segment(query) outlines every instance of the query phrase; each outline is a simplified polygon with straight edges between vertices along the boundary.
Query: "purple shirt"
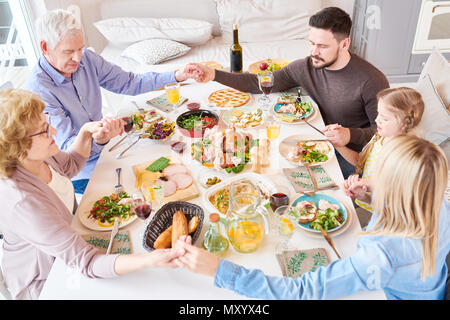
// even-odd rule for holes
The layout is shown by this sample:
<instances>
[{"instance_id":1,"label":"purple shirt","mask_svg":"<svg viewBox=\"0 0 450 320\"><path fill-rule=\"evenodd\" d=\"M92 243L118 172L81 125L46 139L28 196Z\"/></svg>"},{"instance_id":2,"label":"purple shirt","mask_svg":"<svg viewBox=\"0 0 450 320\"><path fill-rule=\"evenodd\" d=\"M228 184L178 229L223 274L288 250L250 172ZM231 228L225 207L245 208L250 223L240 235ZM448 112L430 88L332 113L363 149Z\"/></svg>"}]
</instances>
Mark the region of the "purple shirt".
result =
<instances>
[{"instance_id":1,"label":"purple shirt","mask_svg":"<svg viewBox=\"0 0 450 320\"><path fill-rule=\"evenodd\" d=\"M58 131L55 141L61 150L68 150L83 124L92 121L97 121L103 118L102 109L101 87L115 93L130 95L136 95L164 87L165 83L176 83L175 72L157 73L150 72L142 74L137 74L124 71L119 67L105 60L100 56L90 50L84 49L81 61L77 70L70 78L65 77L53 68L43 56L40 57L37 64L30 73L24 85L24 89L32 91L40 95L45 103L45 111L51 115L51 125ZM90 156L84 168L73 180L82 179L89 179L103 147L93 142Z\"/></svg>"},{"instance_id":2,"label":"purple shirt","mask_svg":"<svg viewBox=\"0 0 450 320\"><path fill-rule=\"evenodd\" d=\"M2 272L9 290L14 299L37 299L52 267L55 257L62 259L66 265L81 271L85 276L93 278L103 278L116 276L114 269L115 260L118 255L103 255L94 247L85 242L79 234L71 227L72 213L50 187L34 175L19 165L11 179L0 179L0 199L2 206L0 213L0 229L4 235L3 244L3 257L1 263ZM74 152L60 152L46 161L58 173L69 178L76 174L84 165L87 159Z\"/></svg>"}]
</instances>

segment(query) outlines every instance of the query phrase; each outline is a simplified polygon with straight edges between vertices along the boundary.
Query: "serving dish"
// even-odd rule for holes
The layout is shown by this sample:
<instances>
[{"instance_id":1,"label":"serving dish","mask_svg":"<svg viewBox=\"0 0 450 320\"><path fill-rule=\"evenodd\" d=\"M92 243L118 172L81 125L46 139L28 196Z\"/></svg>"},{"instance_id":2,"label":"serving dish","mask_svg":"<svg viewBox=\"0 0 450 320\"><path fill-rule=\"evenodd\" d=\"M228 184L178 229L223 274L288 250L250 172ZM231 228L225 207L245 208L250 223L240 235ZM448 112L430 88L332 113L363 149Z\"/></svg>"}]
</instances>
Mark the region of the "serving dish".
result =
<instances>
[{"instance_id":1,"label":"serving dish","mask_svg":"<svg viewBox=\"0 0 450 320\"><path fill-rule=\"evenodd\" d=\"M219 118L217 114L211 111L203 109L198 109L185 112L181 114L177 117L176 122L179 130L184 136L197 138L202 137L206 129L211 128L217 125L219 121ZM202 130L196 129L195 125L196 126L200 119L202 119Z\"/></svg>"},{"instance_id":2,"label":"serving dish","mask_svg":"<svg viewBox=\"0 0 450 320\"><path fill-rule=\"evenodd\" d=\"M269 195L275 193L276 189L273 183L269 180L263 176L255 173L248 172L226 178L222 182L210 187L203 193L202 198L203 203L205 207L208 212L216 212L220 214L220 215L225 217L226 213L223 209L222 212L215 204L211 202L211 198L216 194L222 190L228 190L231 183L241 180L248 180L261 189L264 193ZM224 191L224 200L222 201L227 201L226 196L227 191Z\"/></svg>"},{"instance_id":3,"label":"serving dish","mask_svg":"<svg viewBox=\"0 0 450 320\"><path fill-rule=\"evenodd\" d=\"M255 74L260 72L261 71L260 67L262 63L266 63L267 65L267 71L275 71L281 69L290 63L290 61L285 59L276 59L278 58L272 59L268 58L263 60L257 61L249 65L248 70L250 73L254 73Z\"/></svg>"}]
</instances>

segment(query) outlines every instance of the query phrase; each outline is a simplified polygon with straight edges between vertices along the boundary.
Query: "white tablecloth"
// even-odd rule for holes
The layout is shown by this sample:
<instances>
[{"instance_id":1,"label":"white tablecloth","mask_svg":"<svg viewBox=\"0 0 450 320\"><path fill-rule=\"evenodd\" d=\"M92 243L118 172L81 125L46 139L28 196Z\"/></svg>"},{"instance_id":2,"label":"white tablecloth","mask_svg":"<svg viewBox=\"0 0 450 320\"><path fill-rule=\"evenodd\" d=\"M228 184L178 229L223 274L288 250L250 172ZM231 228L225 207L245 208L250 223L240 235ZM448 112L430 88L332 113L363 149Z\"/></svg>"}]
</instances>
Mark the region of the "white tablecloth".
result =
<instances>
[{"instance_id":1,"label":"white tablecloth","mask_svg":"<svg viewBox=\"0 0 450 320\"><path fill-rule=\"evenodd\" d=\"M213 278L191 273L183 269L148 269L111 279L89 279L66 266L57 258L39 298L44 299L208 299L247 299L228 290L213 287ZM122 167L122 183L126 191L133 193L135 189L135 177L131 167L135 165L163 156L176 155L170 148L170 142L155 142L148 140L143 140L134 145L119 161L114 157L133 140L128 141L112 152L107 151L120 137L116 137L104 149L96 166L72 224L73 228L82 234L91 232L80 223L78 215L89 210L98 196L112 193L117 182L115 168ZM225 258L248 268L260 268L268 275L281 275L281 270L274 253L278 239L267 237L256 252L249 254L239 253L230 248ZM333 238L336 248L344 258L351 255L356 251L358 234L361 230L351 199L345 196L341 190L328 190L322 192L339 200L347 208L350 220L346 230ZM206 84L192 84L181 87L181 95L189 98L189 102L199 102L206 108L208 94L224 87L220 84L212 82ZM290 242L299 249L325 248L331 260L338 258L327 243L321 236L309 236L299 231L295 233ZM281 168L293 167L287 161L281 158L276 150L272 149L271 157L271 166L277 171L265 176L277 185L288 184L287 179L281 174ZM304 134L321 138L319 134L305 124L282 125L279 140L294 134ZM142 246L143 222L138 219L126 227L131 233L133 251L136 253L145 251ZM344 182L335 156L325 166L325 170L339 186ZM145 105L145 101L163 93L162 90L134 97L126 97L123 101L123 107L133 109L132 99L140 105ZM383 290L373 292L361 292L343 299L386 299ZM195 179L201 166L193 162L190 157L190 146L188 145L182 159L188 165ZM320 128L325 127L319 112L309 122ZM196 244L200 245L208 226L207 219L209 212L206 211L202 233ZM185 104L168 116L174 121L177 115L187 110ZM256 107L258 95L253 95L248 105ZM259 129L253 133L261 137L265 136L265 129ZM204 207L201 197L190 201ZM272 100L276 99L277 94L272 94ZM198 184L201 193L205 190Z\"/></svg>"}]
</instances>

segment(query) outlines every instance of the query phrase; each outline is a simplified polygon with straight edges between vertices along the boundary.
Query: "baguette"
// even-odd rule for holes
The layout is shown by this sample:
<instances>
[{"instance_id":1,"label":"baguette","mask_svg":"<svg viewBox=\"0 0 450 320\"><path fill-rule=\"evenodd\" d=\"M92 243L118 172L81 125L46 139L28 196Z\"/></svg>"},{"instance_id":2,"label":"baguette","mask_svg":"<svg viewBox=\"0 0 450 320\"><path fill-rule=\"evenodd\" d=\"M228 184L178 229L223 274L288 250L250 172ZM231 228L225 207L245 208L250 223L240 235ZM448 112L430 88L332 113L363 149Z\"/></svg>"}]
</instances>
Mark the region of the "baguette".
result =
<instances>
[{"instance_id":1,"label":"baguette","mask_svg":"<svg viewBox=\"0 0 450 320\"><path fill-rule=\"evenodd\" d=\"M186 217L183 212L179 211L178 211L173 215L172 228L172 246L173 248L176 242L180 237L184 235L188 235L188 226Z\"/></svg>"},{"instance_id":2,"label":"baguette","mask_svg":"<svg viewBox=\"0 0 450 320\"><path fill-rule=\"evenodd\" d=\"M188 233L191 234L197 229L199 223L199 219L198 216L193 216L190 220L188 224Z\"/></svg>"},{"instance_id":3,"label":"baguette","mask_svg":"<svg viewBox=\"0 0 450 320\"><path fill-rule=\"evenodd\" d=\"M162 249L169 248L171 247L172 233L172 225L169 227L164 231L160 234L154 243L154 248L157 249Z\"/></svg>"}]
</instances>

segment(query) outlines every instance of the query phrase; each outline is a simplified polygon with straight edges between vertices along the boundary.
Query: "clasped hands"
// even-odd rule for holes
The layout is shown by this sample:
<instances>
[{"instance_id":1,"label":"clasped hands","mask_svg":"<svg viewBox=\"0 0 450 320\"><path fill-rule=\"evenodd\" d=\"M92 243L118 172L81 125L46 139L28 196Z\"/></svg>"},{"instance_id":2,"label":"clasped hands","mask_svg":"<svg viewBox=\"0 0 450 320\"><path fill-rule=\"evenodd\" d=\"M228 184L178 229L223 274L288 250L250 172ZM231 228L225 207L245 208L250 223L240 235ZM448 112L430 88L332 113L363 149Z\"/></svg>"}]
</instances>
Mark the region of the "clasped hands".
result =
<instances>
[{"instance_id":1,"label":"clasped hands","mask_svg":"<svg viewBox=\"0 0 450 320\"><path fill-rule=\"evenodd\" d=\"M86 123L83 125L82 129L90 133L93 139L97 144L102 145L106 143L115 136L120 135L124 132L124 126L126 125L125 121L120 118L112 117L106 117L99 121L94 121Z\"/></svg>"},{"instance_id":2,"label":"clasped hands","mask_svg":"<svg viewBox=\"0 0 450 320\"><path fill-rule=\"evenodd\" d=\"M159 249L152 251L148 257L153 261L147 265L153 267L162 267L173 268L182 267L192 272L210 276L214 276L220 261L220 258L213 254L203 249L192 245L192 238L189 236L181 236L172 249Z\"/></svg>"},{"instance_id":3,"label":"clasped hands","mask_svg":"<svg viewBox=\"0 0 450 320\"><path fill-rule=\"evenodd\" d=\"M356 174L349 176L347 180L345 180L342 188L345 194L351 198L355 198L359 200L367 203L371 203L371 189L370 180L361 178Z\"/></svg>"}]
</instances>

